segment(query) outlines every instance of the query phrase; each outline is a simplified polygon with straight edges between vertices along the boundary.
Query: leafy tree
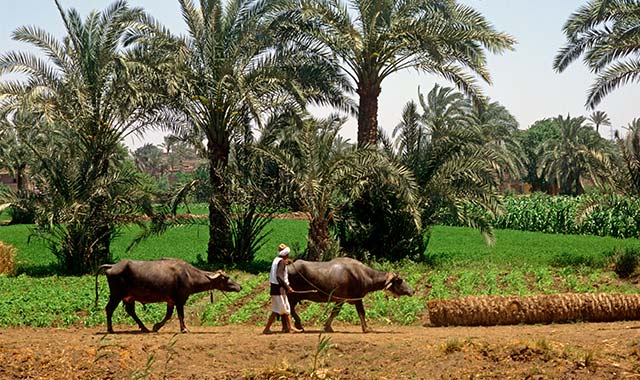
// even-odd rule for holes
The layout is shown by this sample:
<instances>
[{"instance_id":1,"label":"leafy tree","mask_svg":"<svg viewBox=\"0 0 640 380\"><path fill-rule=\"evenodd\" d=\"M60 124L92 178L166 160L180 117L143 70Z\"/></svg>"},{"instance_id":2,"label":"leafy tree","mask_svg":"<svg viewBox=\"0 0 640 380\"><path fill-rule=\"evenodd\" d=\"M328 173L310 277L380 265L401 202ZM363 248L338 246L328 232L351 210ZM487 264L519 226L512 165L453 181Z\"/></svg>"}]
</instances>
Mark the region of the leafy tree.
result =
<instances>
[{"instance_id":1,"label":"leafy tree","mask_svg":"<svg viewBox=\"0 0 640 380\"><path fill-rule=\"evenodd\" d=\"M412 0L406 1L382 0L357 0L345 2L329 0L302 0L295 3L295 8L285 16L290 23L289 35L293 35L297 43L323 49L337 56L341 67L351 80L359 97L358 116L358 142L360 146L378 143L378 99L382 89L382 82L394 73L412 68L422 72L436 74L452 82L461 90L477 99L481 97L474 75L489 83L490 76L486 69L485 49L496 54L513 47L514 41L510 36L495 31L492 25L476 10L453 1Z\"/></svg>"},{"instance_id":2,"label":"leafy tree","mask_svg":"<svg viewBox=\"0 0 640 380\"><path fill-rule=\"evenodd\" d=\"M313 52L273 39L273 18L282 7L282 1L233 0L228 2L212 0L201 0L198 6L190 0L179 0L183 18L187 26L187 36L175 37L158 24L150 21L148 32L131 38L143 52L160 52L163 67L173 67L166 72L168 87L176 93L168 91L169 109L162 124L169 131L179 136L201 136L204 141L205 156L209 163L209 221L210 235L206 258L210 262L234 262L230 228L231 206L232 202L230 184L232 177L228 170L233 138L252 123L261 127L264 116L274 113L274 109L300 108L310 102L325 102L329 104L340 104L345 101L339 90L341 77L327 59L315 59Z\"/></svg>"},{"instance_id":3,"label":"leafy tree","mask_svg":"<svg viewBox=\"0 0 640 380\"><path fill-rule=\"evenodd\" d=\"M584 62L591 71L597 75L596 79L588 93L586 105L594 109L605 96L618 87L627 83L640 80L640 30L637 26L640 22L640 2L633 0L592 0L582 6L568 18L563 28L567 43L559 51L554 60L553 66L558 72L562 72L575 60L584 55Z\"/></svg>"},{"instance_id":4,"label":"leafy tree","mask_svg":"<svg viewBox=\"0 0 640 380\"><path fill-rule=\"evenodd\" d=\"M586 178L596 180L607 175L604 171L610 153L605 142L593 129L585 125L585 117L572 118L568 114L566 118L559 116L554 120L558 128L560 134L559 138L546 141L541 147L541 154L539 158L537 174L545 177L547 181L558 185L560 194L567 195L578 195L584 193L584 182Z\"/></svg>"},{"instance_id":5,"label":"leafy tree","mask_svg":"<svg viewBox=\"0 0 640 380\"><path fill-rule=\"evenodd\" d=\"M42 29L29 26L20 27L12 34L15 40L32 44L41 52L43 56L22 52L8 52L0 56L0 74L21 73L27 76L0 82L0 97L5 96L1 107L8 109L29 106L49 128L53 143L34 152L37 157L33 180L42 195L39 200L36 219L40 236L50 241L52 249L67 272L74 273L86 273L102 263L111 261L110 241L117 232L117 227L135 217L140 193L134 190L138 186L137 176L123 162L126 152L119 143L127 136L140 131L146 124L146 118L155 107L153 91L157 84L150 80L152 72L135 60L135 56L122 48L122 42L128 32L135 29L145 15L141 9L128 7L125 1L116 1L102 12L93 11L83 21L75 9L65 10L55 1L65 27L66 36L60 41Z\"/></svg>"},{"instance_id":6,"label":"leafy tree","mask_svg":"<svg viewBox=\"0 0 640 380\"><path fill-rule=\"evenodd\" d=\"M333 115L325 119L316 119L308 117L298 121L287 129L289 138L278 145L256 148L265 156L277 163L282 177L282 182L293 188L302 211L310 214L307 258L314 260L327 259L338 253L338 243L330 236L330 225L340 216L344 206L351 200L357 199L367 184L368 180L374 178L381 179L397 192L399 198L404 199L413 218L414 223L419 226L419 215L410 209L417 204L414 198L415 185L412 178L407 171L388 160L378 150L370 149L355 150L355 147L339 148L342 144L337 134L345 120Z\"/></svg>"},{"instance_id":7,"label":"leafy tree","mask_svg":"<svg viewBox=\"0 0 640 380\"><path fill-rule=\"evenodd\" d=\"M537 171L539 158L541 154L541 148L544 143L550 140L559 138L560 133L555 121L552 117L536 121L527 129L523 131L519 131L516 136L522 147L524 152L526 165L526 173L523 177L523 180L531 185L531 191L538 191L551 192L550 185L543 176L539 176Z\"/></svg>"}]
</instances>

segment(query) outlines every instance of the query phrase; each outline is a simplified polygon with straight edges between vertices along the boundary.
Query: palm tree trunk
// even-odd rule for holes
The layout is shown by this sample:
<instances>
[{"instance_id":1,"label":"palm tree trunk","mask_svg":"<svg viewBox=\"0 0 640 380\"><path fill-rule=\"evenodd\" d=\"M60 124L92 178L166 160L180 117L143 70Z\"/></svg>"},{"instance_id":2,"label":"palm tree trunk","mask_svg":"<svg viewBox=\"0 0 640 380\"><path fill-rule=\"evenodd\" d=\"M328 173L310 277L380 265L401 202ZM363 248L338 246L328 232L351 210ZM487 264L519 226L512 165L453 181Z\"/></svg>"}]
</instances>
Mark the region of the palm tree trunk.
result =
<instances>
[{"instance_id":1,"label":"palm tree trunk","mask_svg":"<svg viewBox=\"0 0 640 380\"><path fill-rule=\"evenodd\" d=\"M328 249L331 243L331 239L327 220L323 218L311 218L308 236L308 259L314 261L319 261L323 259L324 254Z\"/></svg>"},{"instance_id":2,"label":"palm tree trunk","mask_svg":"<svg viewBox=\"0 0 640 380\"><path fill-rule=\"evenodd\" d=\"M16 170L16 179L17 191L20 192L26 189L26 164L21 164Z\"/></svg>"},{"instance_id":3,"label":"palm tree trunk","mask_svg":"<svg viewBox=\"0 0 640 380\"><path fill-rule=\"evenodd\" d=\"M362 147L368 144L374 145L377 144L378 121L377 117L378 113L378 101L381 90L380 86L376 84L377 85L362 85L358 88L357 92L359 95L358 135L358 146Z\"/></svg>"},{"instance_id":4,"label":"palm tree trunk","mask_svg":"<svg viewBox=\"0 0 640 380\"><path fill-rule=\"evenodd\" d=\"M225 138L222 143L210 140L208 144L209 166L209 177L212 193L209 198L209 238L207 252L207 261L210 263L229 263L233 262L231 238L230 233L229 217L231 204L227 185L225 178L229 154L229 143Z\"/></svg>"}]
</instances>

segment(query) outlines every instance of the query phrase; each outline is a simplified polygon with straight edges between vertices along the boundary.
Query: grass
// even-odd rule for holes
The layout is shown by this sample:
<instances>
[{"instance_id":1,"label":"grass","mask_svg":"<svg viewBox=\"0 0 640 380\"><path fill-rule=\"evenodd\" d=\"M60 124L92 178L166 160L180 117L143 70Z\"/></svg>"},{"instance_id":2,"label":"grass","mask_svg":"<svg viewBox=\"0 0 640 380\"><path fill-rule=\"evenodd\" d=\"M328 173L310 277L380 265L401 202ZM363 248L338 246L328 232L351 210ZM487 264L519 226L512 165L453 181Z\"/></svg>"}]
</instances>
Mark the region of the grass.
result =
<instances>
[{"instance_id":1,"label":"grass","mask_svg":"<svg viewBox=\"0 0 640 380\"><path fill-rule=\"evenodd\" d=\"M364 299L368 321L380 324L418 324L426 312L426 304L429 299L459 297L473 295L522 295L565 292L611 292L634 293L638 290L631 282L620 280L607 263L607 254L615 249L640 249L640 240L589 236L557 235L505 230L496 231L497 240L495 246L487 246L478 232L468 228L435 226L427 253L436 265L408 262L395 263L381 262L370 263L376 268L401 273L417 293L413 297L389 298L382 292L372 293ZM104 306L108 297L108 287L103 276L99 276L100 306L94 307L94 276L66 277L56 275L56 259L41 240L28 242L29 226L0 226L0 240L17 247L16 261L20 275L14 277L0 276L0 326L93 326L105 324ZM241 323L262 324L268 312L268 293L260 288L267 281L266 270L280 241L289 244L295 253L305 248L308 223L302 220L272 220L268 228L271 232L265 244L256 255L253 266L264 269L257 274L229 268L230 275L244 286L240 293L228 293L222 296L216 291L214 304L208 301L208 292L191 296L186 308L188 324L213 325ZM194 263L205 258L208 235L206 226L173 229L164 235L148 239L127 253L126 248L139 231L135 227L124 229L112 244L114 259L151 259L174 256ZM324 323L323 304L306 303L297 310L305 324ZM149 326L162 318L165 311L165 304L154 304L136 309L142 320ZM359 319L353 306L345 305L337 319L359 325ZM132 329L137 329L121 307L114 314L114 324L130 324Z\"/></svg>"},{"instance_id":2,"label":"grass","mask_svg":"<svg viewBox=\"0 0 640 380\"><path fill-rule=\"evenodd\" d=\"M174 257L183 259L189 262L198 262L200 258L206 261L206 252L209 233L207 225L177 228L168 231L164 234L145 240L131 250L127 251L128 246L140 232L137 226L128 227L121 230L118 237L113 241L111 247L114 260L129 259L149 260L167 257ZM35 239L28 239L31 233L30 226L18 225L0 226L0 240L17 248L16 265L19 273L26 273L32 275L48 275L55 274L57 260L43 241ZM265 263L270 264L278 245L283 242L293 248L293 257L306 246L306 235L308 228L308 222L282 219L275 219L266 227L270 233L268 239L256 255L254 261L258 265L264 267Z\"/></svg>"},{"instance_id":3,"label":"grass","mask_svg":"<svg viewBox=\"0 0 640 380\"><path fill-rule=\"evenodd\" d=\"M475 230L469 228L457 227L434 226L428 250L430 256L436 259L437 263L451 265L458 267L478 266L487 267L525 267L554 266L560 256L581 257L585 259L591 259L596 262L603 258L603 253L617 248L621 249L630 248L640 249L640 239L618 239L611 237L602 237L587 235L568 235L508 230L496 230L496 243L492 246L486 245L480 234Z\"/></svg>"}]
</instances>

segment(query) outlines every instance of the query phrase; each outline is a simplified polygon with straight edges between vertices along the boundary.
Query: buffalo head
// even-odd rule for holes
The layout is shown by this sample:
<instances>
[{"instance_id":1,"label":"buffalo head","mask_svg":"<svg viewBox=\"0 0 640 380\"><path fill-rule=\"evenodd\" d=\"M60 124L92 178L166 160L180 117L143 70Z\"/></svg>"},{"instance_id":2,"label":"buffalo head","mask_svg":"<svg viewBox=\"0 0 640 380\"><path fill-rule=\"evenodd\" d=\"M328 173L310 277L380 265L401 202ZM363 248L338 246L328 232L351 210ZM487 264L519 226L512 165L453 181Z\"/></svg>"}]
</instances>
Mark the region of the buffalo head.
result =
<instances>
[{"instance_id":1,"label":"buffalo head","mask_svg":"<svg viewBox=\"0 0 640 380\"><path fill-rule=\"evenodd\" d=\"M233 292L238 292L242 289L240 285L234 281L222 270L219 270L211 274L207 274L207 276L214 284L214 288L222 291Z\"/></svg>"},{"instance_id":2,"label":"buffalo head","mask_svg":"<svg viewBox=\"0 0 640 380\"><path fill-rule=\"evenodd\" d=\"M392 293L397 296L401 296L406 295L411 296L413 295L413 291L410 287L408 283L399 275L395 273L389 273L385 285L385 290L389 290Z\"/></svg>"}]
</instances>

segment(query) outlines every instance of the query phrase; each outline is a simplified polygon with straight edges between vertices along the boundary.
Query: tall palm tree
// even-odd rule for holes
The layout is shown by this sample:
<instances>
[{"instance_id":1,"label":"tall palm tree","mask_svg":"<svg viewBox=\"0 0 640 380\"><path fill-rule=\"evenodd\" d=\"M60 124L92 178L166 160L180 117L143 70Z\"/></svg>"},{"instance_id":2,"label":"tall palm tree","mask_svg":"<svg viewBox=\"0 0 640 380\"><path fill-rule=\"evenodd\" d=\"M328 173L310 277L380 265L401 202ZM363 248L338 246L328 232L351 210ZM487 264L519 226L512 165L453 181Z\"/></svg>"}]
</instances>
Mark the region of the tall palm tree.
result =
<instances>
[{"instance_id":1,"label":"tall palm tree","mask_svg":"<svg viewBox=\"0 0 640 380\"><path fill-rule=\"evenodd\" d=\"M450 81L467 94L479 99L481 95L474 74L490 84L490 76L486 68L485 49L496 54L513 47L514 39L506 34L495 31L492 25L477 11L456 1L416 0L397 1L393 0L355 0L346 2L331 0L303 0L294 2L295 9L285 16L290 23L289 35L296 36L297 43L324 50L337 56L343 71L349 76L359 97L358 116L358 144L361 146L378 143L378 101L383 81L394 73L412 68L425 73L436 74Z\"/></svg>"},{"instance_id":2,"label":"tall palm tree","mask_svg":"<svg viewBox=\"0 0 640 380\"><path fill-rule=\"evenodd\" d=\"M599 132L599 128L601 125L604 126L611 126L611 122L606 112L602 111L593 111L589 116L587 120L592 123L592 124L595 128L596 132L600 133Z\"/></svg>"},{"instance_id":3,"label":"tall palm tree","mask_svg":"<svg viewBox=\"0 0 640 380\"><path fill-rule=\"evenodd\" d=\"M328 259L331 254L337 254L337 246L330 236L330 225L340 214L342 209L349 201L357 198L360 193L367 185L367 178L380 177L398 191L400 197L410 205L416 206L417 202L414 196L415 186L412 176L404 169L394 164L376 149L357 149L353 147L345 148L337 134L345 119L333 115L323 119L307 117L290 127L287 141L280 141L280 145L255 148L262 154L275 162L281 170L283 182L292 187L302 211L310 214L310 226L308 236L308 258L314 260ZM420 223L417 208L411 210L417 227Z\"/></svg>"},{"instance_id":4,"label":"tall palm tree","mask_svg":"<svg viewBox=\"0 0 640 380\"><path fill-rule=\"evenodd\" d=\"M344 106L342 93L333 86L344 87L341 77L327 60L314 60L312 52L301 50L296 46L273 39L272 19L282 7L282 1L222 0L200 0L197 5L191 0L179 0L183 18L187 27L187 36L173 36L160 25L150 22L147 35L131 36L143 52L155 51L154 47L163 51L165 66L174 66L168 71L169 93L171 111L164 115L173 117L164 121L164 127L176 135L202 136L205 141L204 147L209 166L211 197L209 203L209 220L210 236L207 249L209 262L234 262L230 232L231 204L228 167L233 137L252 123L261 127L264 116L274 112L274 108L299 108L308 102L323 102Z\"/></svg>"},{"instance_id":5,"label":"tall palm tree","mask_svg":"<svg viewBox=\"0 0 640 380\"><path fill-rule=\"evenodd\" d=\"M616 88L629 82L638 82L640 78L640 61L639 57L640 49L640 2L636 0L591 0L571 15L562 28L568 41L559 51L554 60L554 67L558 72L562 72L574 61L584 54L584 63L597 77L588 93L586 104L589 108L594 108L601 102L603 98Z\"/></svg>"},{"instance_id":6,"label":"tall palm tree","mask_svg":"<svg viewBox=\"0 0 640 380\"><path fill-rule=\"evenodd\" d=\"M29 106L51 130L51 137L63 145L33 152L38 156L37 179L38 187L45 196L39 209L39 229L51 241L53 249L68 272L77 273L89 271L97 265L111 260L110 241L119 225L134 217L132 202L137 199L129 192L137 177L123 178L120 163L124 157L120 143L128 135L138 132L144 127L147 115L153 111L153 86L147 86L147 71L121 46L126 33L135 28L145 16L142 9L129 7L125 1L116 1L102 12L93 11L83 20L75 9L64 10L56 0L56 5L65 27L66 36L60 41L42 29L29 26L20 27L13 34L13 39L34 45L42 54L19 52L8 52L0 55L0 74L21 73L27 76L0 82L0 108L4 110Z\"/></svg>"},{"instance_id":7,"label":"tall palm tree","mask_svg":"<svg viewBox=\"0 0 640 380\"><path fill-rule=\"evenodd\" d=\"M605 175L603 170L609 157L609 153L603 139L592 129L586 126L584 117L571 118L568 114L567 117L558 116L555 120L560 132L560 138L546 141L541 147L541 153L538 164L538 174L546 177L548 181L557 184L561 194L570 195L581 195L584 191L584 182L587 177L596 181Z\"/></svg>"}]
</instances>

